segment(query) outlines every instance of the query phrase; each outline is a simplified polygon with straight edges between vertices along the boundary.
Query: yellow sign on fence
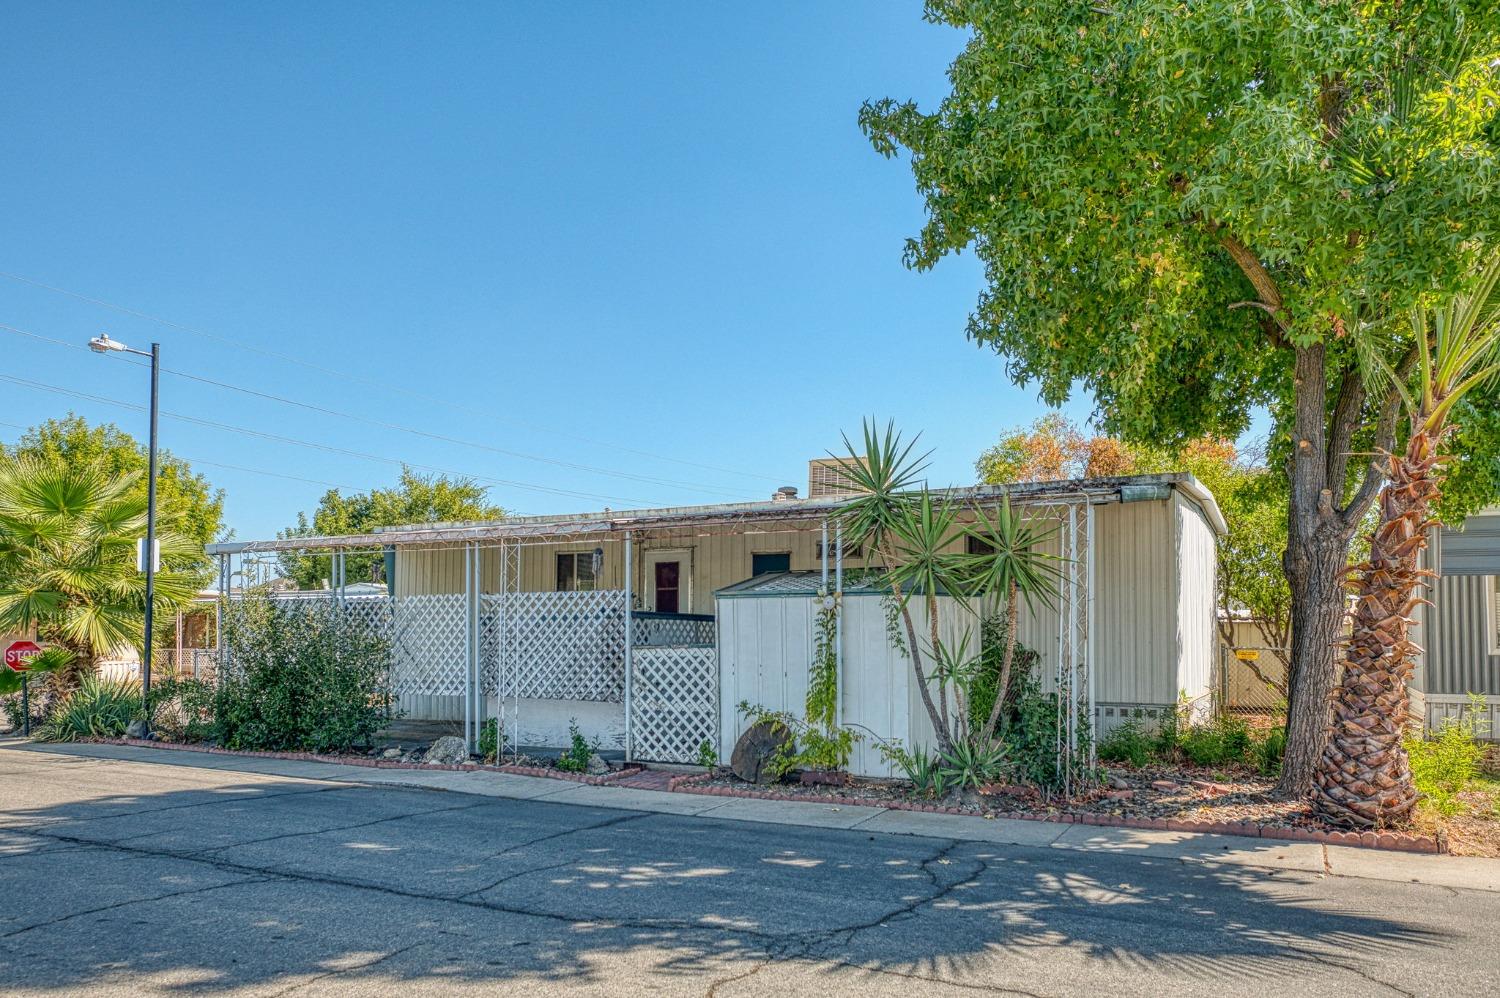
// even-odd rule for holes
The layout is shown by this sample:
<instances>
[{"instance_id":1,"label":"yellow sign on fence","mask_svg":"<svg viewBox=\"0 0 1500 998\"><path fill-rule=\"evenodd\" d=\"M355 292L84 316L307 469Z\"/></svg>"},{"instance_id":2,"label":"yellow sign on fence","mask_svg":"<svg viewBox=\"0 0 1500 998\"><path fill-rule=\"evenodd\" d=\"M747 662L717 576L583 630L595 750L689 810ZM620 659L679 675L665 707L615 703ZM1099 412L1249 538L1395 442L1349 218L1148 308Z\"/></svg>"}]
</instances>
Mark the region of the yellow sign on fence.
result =
<instances>
[{"instance_id":1,"label":"yellow sign on fence","mask_svg":"<svg viewBox=\"0 0 1500 998\"><path fill-rule=\"evenodd\" d=\"M1259 650L1255 649L1235 649L1235 657L1241 661L1256 661L1260 656Z\"/></svg>"}]
</instances>

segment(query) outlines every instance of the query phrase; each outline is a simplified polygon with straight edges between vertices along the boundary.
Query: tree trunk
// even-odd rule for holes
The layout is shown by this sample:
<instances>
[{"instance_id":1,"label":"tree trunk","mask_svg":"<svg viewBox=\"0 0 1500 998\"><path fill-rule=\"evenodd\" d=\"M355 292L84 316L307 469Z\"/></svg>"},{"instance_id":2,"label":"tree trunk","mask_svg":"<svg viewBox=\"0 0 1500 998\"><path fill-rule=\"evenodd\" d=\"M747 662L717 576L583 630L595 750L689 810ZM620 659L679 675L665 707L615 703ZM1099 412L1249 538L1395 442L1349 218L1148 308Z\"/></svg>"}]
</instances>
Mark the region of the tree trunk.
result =
<instances>
[{"instance_id":1,"label":"tree trunk","mask_svg":"<svg viewBox=\"0 0 1500 998\"><path fill-rule=\"evenodd\" d=\"M1337 647L1345 610L1344 578L1349 544L1334 531L1317 533L1308 543L1288 548L1287 573L1292 599L1292 659L1294 666L1288 684L1287 741L1278 791L1289 796L1302 797L1309 789L1327 736L1331 693L1337 679Z\"/></svg>"},{"instance_id":2,"label":"tree trunk","mask_svg":"<svg viewBox=\"0 0 1500 998\"><path fill-rule=\"evenodd\" d=\"M917 632L909 610L909 603L902 602L901 614L907 635L908 649L917 683L919 696L934 728L940 753L946 754L952 750L952 742L947 729L932 699L925 670L921 662L921 653L917 637ZM894 598L900 601L902 597L902 589L899 583L892 581L892 589Z\"/></svg>"}]
</instances>

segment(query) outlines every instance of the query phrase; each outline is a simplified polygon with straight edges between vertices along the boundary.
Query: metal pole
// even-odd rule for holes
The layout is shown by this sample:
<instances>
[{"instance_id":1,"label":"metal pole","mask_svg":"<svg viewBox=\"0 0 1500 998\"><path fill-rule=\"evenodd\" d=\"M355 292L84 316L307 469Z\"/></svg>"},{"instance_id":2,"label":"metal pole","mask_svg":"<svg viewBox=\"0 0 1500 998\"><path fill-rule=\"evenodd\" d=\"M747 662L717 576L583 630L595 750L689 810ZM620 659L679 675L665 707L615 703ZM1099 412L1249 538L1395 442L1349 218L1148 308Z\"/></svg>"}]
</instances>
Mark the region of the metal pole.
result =
<instances>
[{"instance_id":1,"label":"metal pole","mask_svg":"<svg viewBox=\"0 0 1500 998\"><path fill-rule=\"evenodd\" d=\"M632 532L626 529L624 537L624 665L625 755L626 761L633 761L633 622L632 617L633 565Z\"/></svg>"},{"instance_id":2,"label":"metal pole","mask_svg":"<svg viewBox=\"0 0 1500 998\"><path fill-rule=\"evenodd\" d=\"M227 589L225 578L227 556L220 554L219 559L219 598L216 602L215 625L216 655L216 680L223 675L224 667L224 642L223 638L224 618L227 599Z\"/></svg>"},{"instance_id":3,"label":"metal pole","mask_svg":"<svg viewBox=\"0 0 1500 998\"><path fill-rule=\"evenodd\" d=\"M464 735L466 749L472 751L474 744L472 728L473 713L473 691L472 686L474 649L472 640L473 628L473 544L465 544L464 552L465 636Z\"/></svg>"},{"instance_id":4,"label":"metal pole","mask_svg":"<svg viewBox=\"0 0 1500 998\"><path fill-rule=\"evenodd\" d=\"M1097 711L1094 674L1095 627L1094 623L1095 563L1095 512L1093 503L1089 500L1085 507L1085 536L1086 544L1084 549L1086 588L1083 601L1083 611L1086 616L1085 624L1084 667L1086 671L1087 706L1089 722L1089 762L1091 770L1097 766Z\"/></svg>"},{"instance_id":5,"label":"metal pole","mask_svg":"<svg viewBox=\"0 0 1500 998\"><path fill-rule=\"evenodd\" d=\"M509 561L506 541L502 538L499 543L499 592L496 637L496 667L497 677L496 700L496 766L503 763L503 741L507 727L504 723L505 695L508 678L507 632L508 612Z\"/></svg>"},{"instance_id":6,"label":"metal pole","mask_svg":"<svg viewBox=\"0 0 1500 998\"><path fill-rule=\"evenodd\" d=\"M842 646L843 628L842 598L843 594L843 537L842 522L835 527L835 604L836 608L835 627L835 666L836 670L835 725L842 726L843 717L844 684Z\"/></svg>"},{"instance_id":7,"label":"metal pole","mask_svg":"<svg viewBox=\"0 0 1500 998\"><path fill-rule=\"evenodd\" d=\"M146 577L143 662L142 667L142 704L147 707L146 720L148 728L150 723L149 708L153 636L156 533L156 502L158 447L158 397L160 348L158 343L152 343L150 352L151 362L150 391L147 530L144 561Z\"/></svg>"},{"instance_id":8,"label":"metal pole","mask_svg":"<svg viewBox=\"0 0 1500 998\"><path fill-rule=\"evenodd\" d=\"M827 518L825 516L821 528L821 589L826 593L828 589L829 567L829 534Z\"/></svg>"},{"instance_id":9,"label":"metal pole","mask_svg":"<svg viewBox=\"0 0 1500 998\"><path fill-rule=\"evenodd\" d=\"M29 682L29 673L23 673L23 696L22 700L23 712L23 736L29 738L30 734Z\"/></svg>"}]
</instances>

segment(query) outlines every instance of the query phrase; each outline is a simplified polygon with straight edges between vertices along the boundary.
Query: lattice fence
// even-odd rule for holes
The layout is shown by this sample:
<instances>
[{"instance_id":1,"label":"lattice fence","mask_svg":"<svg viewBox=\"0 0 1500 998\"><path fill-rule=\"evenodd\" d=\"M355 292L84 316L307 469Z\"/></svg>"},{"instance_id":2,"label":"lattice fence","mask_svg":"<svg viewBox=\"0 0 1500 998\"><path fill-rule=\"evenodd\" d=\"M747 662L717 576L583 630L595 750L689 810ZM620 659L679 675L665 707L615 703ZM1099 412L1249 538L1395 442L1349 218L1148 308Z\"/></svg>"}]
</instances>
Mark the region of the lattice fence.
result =
<instances>
[{"instance_id":1,"label":"lattice fence","mask_svg":"<svg viewBox=\"0 0 1500 998\"><path fill-rule=\"evenodd\" d=\"M624 690L624 592L615 589L589 592L540 592L512 593L503 611L505 662L501 675L505 696L536 699L622 702ZM498 639L502 614L498 597L493 597L497 619L495 630Z\"/></svg>"},{"instance_id":2,"label":"lattice fence","mask_svg":"<svg viewBox=\"0 0 1500 998\"><path fill-rule=\"evenodd\" d=\"M709 615L663 614L636 611L632 613L633 642L638 646L683 645L712 645L716 640L715 618Z\"/></svg>"},{"instance_id":3,"label":"lattice fence","mask_svg":"<svg viewBox=\"0 0 1500 998\"><path fill-rule=\"evenodd\" d=\"M714 646L643 646L633 650L634 668L632 726L635 758L649 761L683 763L697 762L703 741L717 746L719 731L718 655Z\"/></svg>"},{"instance_id":4,"label":"lattice fence","mask_svg":"<svg viewBox=\"0 0 1500 998\"><path fill-rule=\"evenodd\" d=\"M464 695L467 658L467 619L464 594L411 595L389 600L388 633L392 646L391 680L393 692L406 695Z\"/></svg>"}]
</instances>

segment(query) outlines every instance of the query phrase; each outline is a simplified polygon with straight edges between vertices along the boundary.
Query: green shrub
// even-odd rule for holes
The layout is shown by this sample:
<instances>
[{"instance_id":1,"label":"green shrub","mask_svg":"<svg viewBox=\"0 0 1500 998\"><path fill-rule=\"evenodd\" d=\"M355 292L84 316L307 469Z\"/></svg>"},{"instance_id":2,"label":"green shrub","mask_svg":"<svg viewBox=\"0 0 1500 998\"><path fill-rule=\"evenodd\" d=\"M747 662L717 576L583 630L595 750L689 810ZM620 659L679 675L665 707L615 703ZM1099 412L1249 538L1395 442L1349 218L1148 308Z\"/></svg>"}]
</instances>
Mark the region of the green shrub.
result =
<instances>
[{"instance_id":1,"label":"green shrub","mask_svg":"<svg viewBox=\"0 0 1500 998\"><path fill-rule=\"evenodd\" d=\"M1139 720L1131 719L1117 727L1097 744L1097 754L1102 761L1125 763L1142 768L1149 763L1154 754L1155 742L1154 736L1146 731Z\"/></svg>"},{"instance_id":2,"label":"green shrub","mask_svg":"<svg viewBox=\"0 0 1500 998\"><path fill-rule=\"evenodd\" d=\"M766 760L765 766L775 779L779 779L796 769L839 771L847 768L855 744L862 737L849 728L825 728L784 711L775 711L743 701L738 706L739 712L753 724L766 722L791 736L783 747Z\"/></svg>"},{"instance_id":3,"label":"green shrub","mask_svg":"<svg viewBox=\"0 0 1500 998\"><path fill-rule=\"evenodd\" d=\"M1483 719L1485 699L1470 693L1470 701L1458 719L1446 719L1431 739L1408 739L1405 744L1416 789L1426 798L1428 806L1444 817L1451 817L1464 809L1459 795L1469 789L1480 775L1484 751L1478 741L1487 731L1487 724Z\"/></svg>"},{"instance_id":4,"label":"green shrub","mask_svg":"<svg viewBox=\"0 0 1500 998\"><path fill-rule=\"evenodd\" d=\"M494 717L486 720L481 724L478 739L478 750L480 758L486 761L497 760L498 740L498 722Z\"/></svg>"},{"instance_id":5,"label":"green shrub","mask_svg":"<svg viewBox=\"0 0 1500 998\"><path fill-rule=\"evenodd\" d=\"M708 769L714 769L718 763L718 756L712 742L708 739L704 739L699 746L697 759L698 765Z\"/></svg>"},{"instance_id":6,"label":"green shrub","mask_svg":"<svg viewBox=\"0 0 1500 998\"><path fill-rule=\"evenodd\" d=\"M1279 723L1252 740L1251 758L1261 776L1272 777L1279 776L1286 744L1286 733L1283 725Z\"/></svg>"},{"instance_id":7,"label":"green shrub","mask_svg":"<svg viewBox=\"0 0 1500 998\"><path fill-rule=\"evenodd\" d=\"M1251 741L1247 725L1237 717L1218 717L1202 724L1187 726L1180 729L1176 739L1177 747L1190 763L1201 766L1220 766L1248 761L1251 747Z\"/></svg>"},{"instance_id":8,"label":"green shrub","mask_svg":"<svg viewBox=\"0 0 1500 998\"><path fill-rule=\"evenodd\" d=\"M0 707L10 728L17 733L23 731L25 726L24 707L29 702L32 732L38 732L64 697L58 678L52 674L31 675L27 694L17 693L0 696Z\"/></svg>"},{"instance_id":9,"label":"green shrub","mask_svg":"<svg viewBox=\"0 0 1500 998\"><path fill-rule=\"evenodd\" d=\"M987 746L978 746L968 743L956 743L950 750L939 757L939 775L944 785L958 790L969 789L977 791L985 784L1009 778L1011 771L1006 745L1000 741Z\"/></svg>"},{"instance_id":10,"label":"green shrub","mask_svg":"<svg viewBox=\"0 0 1500 998\"><path fill-rule=\"evenodd\" d=\"M970 728L975 731L981 730L988 719L995 700L1007 637L1007 622L1004 614L992 614L983 618L980 627L980 647L979 666L968 681L967 688ZM1001 727L1014 720L1023 678L1035 672L1040 659L1039 653L1017 641L1013 652L1011 679L1005 708L1002 713Z\"/></svg>"},{"instance_id":11,"label":"green shrub","mask_svg":"<svg viewBox=\"0 0 1500 998\"><path fill-rule=\"evenodd\" d=\"M41 741L70 742L90 738L106 738L123 736L129 724L143 714L139 684L129 680L105 679L92 675L85 677L71 695L57 704L36 735Z\"/></svg>"},{"instance_id":12,"label":"green shrub","mask_svg":"<svg viewBox=\"0 0 1500 998\"><path fill-rule=\"evenodd\" d=\"M598 742L591 746L585 739L574 720L570 720L569 728L571 745L569 749L559 757L556 767L564 771L582 773L587 772L590 757L597 750Z\"/></svg>"},{"instance_id":13,"label":"green shrub","mask_svg":"<svg viewBox=\"0 0 1500 998\"><path fill-rule=\"evenodd\" d=\"M1088 768L1085 753L1080 753L1073 765L1073 773L1063 773L1058 764L1059 706L1055 694L1042 692L1034 657L1024 670L1013 671L1011 684L1013 703L1000 730L1000 738L1005 744L1013 778L1049 791L1062 788L1065 776L1074 786L1098 781L1100 774ZM1084 706L1080 704L1075 722L1080 745L1085 745L1092 736L1090 720Z\"/></svg>"},{"instance_id":14,"label":"green shrub","mask_svg":"<svg viewBox=\"0 0 1500 998\"><path fill-rule=\"evenodd\" d=\"M918 793L931 798L943 797L948 787L941 759L928 753L922 746L907 751L898 740L880 743L879 749L884 758L902 771Z\"/></svg>"},{"instance_id":15,"label":"green shrub","mask_svg":"<svg viewBox=\"0 0 1500 998\"><path fill-rule=\"evenodd\" d=\"M214 731L213 714L215 691L211 684L193 678L176 678L171 676L153 680L150 693L150 716L153 730L170 740L186 742L199 742L211 737Z\"/></svg>"},{"instance_id":16,"label":"green shrub","mask_svg":"<svg viewBox=\"0 0 1500 998\"><path fill-rule=\"evenodd\" d=\"M244 600L225 618L225 638L232 651L231 667L225 671L213 702L213 735L227 748L261 750L339 751L368 742L392 717L388 684L389 642L372 628L347 620L337 607L308 600Z\"/></svg>"}]
</instances>

